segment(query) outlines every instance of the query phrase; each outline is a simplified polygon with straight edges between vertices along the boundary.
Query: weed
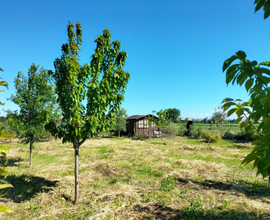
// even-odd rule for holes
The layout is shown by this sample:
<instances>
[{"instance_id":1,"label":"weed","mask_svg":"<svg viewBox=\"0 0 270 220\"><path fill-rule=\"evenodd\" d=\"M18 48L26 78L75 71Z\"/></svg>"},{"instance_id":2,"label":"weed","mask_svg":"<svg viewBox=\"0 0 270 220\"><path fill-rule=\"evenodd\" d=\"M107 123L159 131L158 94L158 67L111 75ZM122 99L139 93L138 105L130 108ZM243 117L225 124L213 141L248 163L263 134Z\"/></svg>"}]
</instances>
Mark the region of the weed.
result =
<instances>
[{"instance_id":1,"label":"weed","mask_svg":"<svg viewBox=\"0 0 270 220\"><path fill-rule=\"evenodd\" d=\"M180 190L178 194L180 198L184 198L185 197L185 193L186 195L189 190L190 189L184 188L182 188L184 189Z\"/></svg>"},{"instance_id":2,"label":"weed","mask_svg":"<svg viewBox=\"0 0 270 220\"><path fill-rule=\"evenodd\" d=\"M118 182L118 178L114 177L108 182L111 184L116 184Z\"/></svg>"},{"instance_id":3,"label":"weed","mask_svg":"<svg viewBox=\"0 0 270 220\"><path fill-rule=\"evenodd\" d=\"M159 189L160 187L160 190L166 191L170 191L175 188L175 183L176 181L175 178L176 180L175 176L170 176L169 174L169 176L161 181L160 185Z\"/></svg>"},{"instance_id":4,"label":"weed","mask_svg":"<svg viewBox=\"0 0 270 220\"><path fill-rule=\"evenodd\" d=\"M140 200L144 203L150 202L151 200L151 196L145 193L142 195L142 200Z\"/></svg>"}]
</instances>

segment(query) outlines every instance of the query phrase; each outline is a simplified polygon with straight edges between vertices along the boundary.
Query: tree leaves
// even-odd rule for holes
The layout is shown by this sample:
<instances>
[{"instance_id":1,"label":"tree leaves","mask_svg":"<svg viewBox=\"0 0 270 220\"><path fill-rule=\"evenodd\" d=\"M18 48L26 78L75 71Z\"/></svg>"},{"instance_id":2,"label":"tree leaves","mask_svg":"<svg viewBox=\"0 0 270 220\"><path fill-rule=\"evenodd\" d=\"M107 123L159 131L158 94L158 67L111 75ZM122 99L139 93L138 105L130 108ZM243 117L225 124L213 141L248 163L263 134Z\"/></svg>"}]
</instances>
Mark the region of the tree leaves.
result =
<instances>
[{"instance_id":1,"label":"tree leaves","mask_svg":"<svg viewBox=\"0 0 270 220\"><path fill-rule=\"evenodd\" d=\"M233 55L233 56L227 59L224 63L222 69L223 72L230 66L233 61L235 61L238 57L235 55Z\"/></svg>"},{"instance_id":2,"label":"tree leaves","mask_svg":"<svg viewBox=\"0 0 270 220\"><path fill-rule=\"evenodd\" d=\"M255 79L251 78L250 79L246 81L245 86L245 87L247 91L247 93L253 84L254 82L254 80Z\"/></svg>"},{"instance_id":3,"label":"tree leaves","mask_svg":"<svg viewBox=\"0 0 270 220\"><path fill-rule=\"evenodd\" d=\"M50 72L55 82L58 99L62 112L62 122L58 125L54 122L49 122L45 127L55 136L62 139L63 143L68 142L72 143L75 150L75 199L74 203L76 204L79 198L78 191L78 154L80 145L85 141L87 137L91 137L95 136L102 131L107 130L113 126L115 115L119 109L124 97L125 90L130 76L128 72L122 71L127 55L125 51L121 51L120 47L121 45L119 41L111 42L111 35L108 29L104 30L102 35L99 35L95 41L96 45L95 53L91 57L90 65L84 64L82 67L79 62L79 53L82 42L82 34L81 25L77 22L75 26L69 22L67 27L68 39L68 43L62 45L62 54L61 58L57 58L54 63L55 68L55 72ZM76 31L73 30L76 25Z\"/></svg>"},{"instance_id":4,"label":"tree leaves","mask_svg":"<svg viewBox=\"0 0 270 220\"><path fill-rule=\"evenodd\" d=\"M268 18L270 14L270 5L268 1L269 0L255 0L254 4L256 4L255 11L256 12L262 8L263 6L264 15L264 19Z\"/></svg>"}]
</instances>

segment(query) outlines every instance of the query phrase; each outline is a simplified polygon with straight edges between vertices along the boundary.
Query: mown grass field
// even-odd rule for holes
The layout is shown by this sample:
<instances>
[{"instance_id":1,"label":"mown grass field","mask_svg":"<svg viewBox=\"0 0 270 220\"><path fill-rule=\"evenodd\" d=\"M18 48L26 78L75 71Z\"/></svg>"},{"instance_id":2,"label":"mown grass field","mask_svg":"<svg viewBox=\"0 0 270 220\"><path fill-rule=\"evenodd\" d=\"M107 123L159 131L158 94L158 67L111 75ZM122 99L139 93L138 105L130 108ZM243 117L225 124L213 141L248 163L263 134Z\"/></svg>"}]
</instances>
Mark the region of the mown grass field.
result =
<instances>
[{"instance_id":1,"label":"mown grass field","mask_svg":"<svg viewBox=\"0 0 270 220\"><path fill-rule=\"evenodd\" d=\"M177 137L170 139L148 139L143 141L126 138L99 138L87 140L80 148L80 204L75 207L72 203L74 196L74 151L71 144L63 144L59 141L37 143L34 150L33 161L33 169L28 169L29 161L28 145L19 144L15 139L10 145L8 168L9 174L5 181L10 183L15 187L1 190L0 205L5 205L11 208L14 212L10 214L0 213L0 219L270 219L270 189L267 181L257 176L251 165L246 166L240 165L243 158L251 151L252 147L250 143L238 143L223 141L216 143L205 143L201 140L184 137Z\"/></svg>"}]
</instances>

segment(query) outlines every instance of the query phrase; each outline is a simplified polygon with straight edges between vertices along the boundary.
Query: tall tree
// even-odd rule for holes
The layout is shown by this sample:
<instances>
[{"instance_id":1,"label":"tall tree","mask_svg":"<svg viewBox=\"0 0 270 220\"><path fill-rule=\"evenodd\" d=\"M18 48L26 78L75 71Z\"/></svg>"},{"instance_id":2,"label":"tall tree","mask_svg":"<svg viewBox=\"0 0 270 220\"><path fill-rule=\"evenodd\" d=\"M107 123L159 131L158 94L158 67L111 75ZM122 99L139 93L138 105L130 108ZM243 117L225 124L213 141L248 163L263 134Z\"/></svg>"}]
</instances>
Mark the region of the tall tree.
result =
<instances>
[{"instance_id":1,"label":"tall tree","mask_svg":"<svg viewBox=\"0 0 270 220\"><path fill-rule=\"evenodd\" d=\"M238 99L227 98L223 100L223 108L226 110L233 106L228 112L228 117L234 113L238 116L236 122L240 122L244 117L246 120L240 124L240 128L245 128L245 132L251 132L258 137L253 143L254 147L253 151L245 157L242 163L246 164L254 161L254 168L257 168L257 175L262 174L263 178L268 177L270 182L270 148L269 144L270 140L270 89L269 85L270 81L270 69L269 71L270 61L261 62L259 65L256 61L248 61L246 53L242 51L235 52L237 53L226 60L223 65L223 71L226 71L226 84L230 83L234 84L235 82L241 86L244 84L247 92L249 93L250 97L249 102L243 102L242 100ZM270 3L266 0L255 0L254 4L256 4L255 12L263 6L264 12L264 18L267 18L270 14ZM257 123L262 118L262 123L258 126L254 126L253 122ZM238 61L238 63L233 64L234 61Z\"/></svg>"},{"instance_id":2,"label":"tall tree","mask_svg":"<svg viewBox=\"0 0 270 220\"><path fill-rule=\"evenodd\" d=\"M95 41L96 48L89 65L87 63L82 66L79 63L79 58L80 46L82 43L82 31L80 23L76 22L76 31L73 30L75 25L70 23L67 25L68 43L62 45L62 54L61 58L57 58L54 63L55 68L55 72L50 72L55 81L59 104L63 115L62 121L65 122L58 125L53 121L47 124L47 129L55 136L63 139L63 143L68 142L72 142L75 152L75 195L74 204L77 204L79 200L79 148L87 138L95 136L102 131L107 130L114 125L114 117L124 99L124 94L126 86L130 77L129 73L122 70L128 53L119 50L121 45L119 41L110 42L111 35L108 29L104 30L102 35L99 35ZM87 106L84 105L84 100L87 100Z\"/></svg>"},{"instance_id":3,"label":"tall tree","mask_svg":"<svg viewBox=\"0 0 270 220\"><path fill-rule=\"evenodd\" d=\"M126 131L126 125L127 115L127 111L123 108L121 108L116 114L115 121L116 119L116 125L115 123L114 129L117 133L118 131L118 136L120 137L121 130L122 131Z\"/></svg>"},{"instance_id":4,"label":"tall tree","mask_svg":"<svg viewBox=\"0 0 270 220\"><path fill-rule=\"evenodd\" d=\"M47 71L42 68L40 68L33 63L30 67L28 71L28 75L26 77L22 72L18 72L17 78L15 78L14 82L15 84L16 94L11 96L9 99L19 106L20 110L19 113L14 114L10 114L10 116L16 123L16 128L13 128L16 133L16 136L24 143L29 144L30 148L30 169L32 166L32 152L34 143L40 140L41 135L44 130L44 126L47 120L47 117L51 117L56 110L56 97L54 87L52 80Z\"/></svg>"},{"instance_id":5,"label":"tall tree","mask_svg":"<svg viewBox=\"0 0 270 220\"><path fill-rule=\"evenodd\" d=\"M168 108L167 111L167 118L172 120L173 122L177 120L178 117L179 119L180 115L180 110L175 108Z\"/></svg>"}]
</instances>

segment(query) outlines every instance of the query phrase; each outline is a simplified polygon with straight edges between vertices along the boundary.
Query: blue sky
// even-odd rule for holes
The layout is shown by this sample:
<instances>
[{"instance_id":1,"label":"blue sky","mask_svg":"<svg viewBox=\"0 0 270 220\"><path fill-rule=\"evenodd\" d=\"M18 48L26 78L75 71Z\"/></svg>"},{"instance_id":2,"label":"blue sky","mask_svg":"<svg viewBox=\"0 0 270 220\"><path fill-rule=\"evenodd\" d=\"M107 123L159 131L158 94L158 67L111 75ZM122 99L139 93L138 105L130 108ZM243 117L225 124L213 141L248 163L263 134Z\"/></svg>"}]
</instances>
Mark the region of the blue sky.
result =
<instances>
[{"instance_id":1,"label":"blue sky","mask_svg":"<svg viewBox=\"0 0 270 220\"><path fill-rule=\"evenodd\" d=\"M89 62L95 48L94 40L105 28L109 29L112 35L112 40L120 40L122 47L128 54L125 69L132 75L125 94L125 100L122 106L127 110L128 115L139 114L146 114L166 108L178 108L181 112L181 117L203 118L212 114L214 109L218 107L223 99L229 97L247 100L248 96L245 89L236 85L227 87L225 81L225 75L222 71L222 63L237 51L242 50L247 53L248 59L260 62L270 60L270 32L269 25L270 19L263 20L263 11L254 13L254 0L195 0L191 1L175 0L101 0L93 1L89 0L65 1L60 0L30 1L0 0L1 13L0 56L0 67L5 71L0 74L2 78L9 83L9 89L1 93L1 101L7 104L1 108L15 110L19 107L5 99L15 92L13 80L19 70L26 74L32 63L42 66L46 69L54 70L53 62L56 58L61 56L61 45L67 42L66 28L68 21L72 23L81 22L83 34L83 44L81 48L81 64Z\"/></svg>"}]
</instances>

